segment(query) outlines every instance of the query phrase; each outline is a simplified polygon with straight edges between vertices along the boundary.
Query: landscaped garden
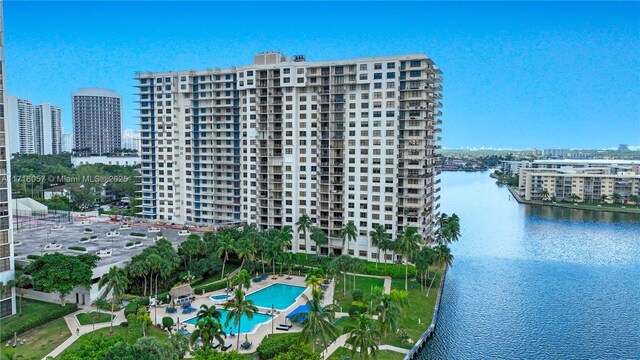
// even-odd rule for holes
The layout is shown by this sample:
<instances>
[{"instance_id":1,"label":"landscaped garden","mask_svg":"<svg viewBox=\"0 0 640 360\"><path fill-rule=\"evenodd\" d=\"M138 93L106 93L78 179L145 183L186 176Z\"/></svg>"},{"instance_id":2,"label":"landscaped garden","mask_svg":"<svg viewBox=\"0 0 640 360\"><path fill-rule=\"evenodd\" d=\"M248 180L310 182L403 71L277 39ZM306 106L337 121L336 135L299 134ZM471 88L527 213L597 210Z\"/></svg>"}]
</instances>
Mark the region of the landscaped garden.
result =
<instances>
[{"instance_id":1,"label":"landscaped garden","mask_svg":"<svg viewBox=\"0 0 640 360\"><path fill-rule=\"evenodd\" d=\"M14 356L19 359L32 360L40 360L52 351L69 337L71 334L65 321L62 317L51 321L25 332L17 337L21 340L16 348L10 347L0 346L0 357L5 356L13 359Z\"/></svg>"}]
</instances>

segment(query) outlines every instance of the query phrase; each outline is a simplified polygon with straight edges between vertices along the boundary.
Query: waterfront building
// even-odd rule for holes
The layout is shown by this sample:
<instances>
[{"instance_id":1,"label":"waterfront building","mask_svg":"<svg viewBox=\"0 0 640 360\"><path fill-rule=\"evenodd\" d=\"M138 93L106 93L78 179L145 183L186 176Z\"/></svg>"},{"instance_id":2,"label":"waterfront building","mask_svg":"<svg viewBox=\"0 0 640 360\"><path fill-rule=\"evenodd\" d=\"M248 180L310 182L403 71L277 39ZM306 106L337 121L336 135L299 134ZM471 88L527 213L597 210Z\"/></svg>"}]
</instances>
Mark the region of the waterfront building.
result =
<instances>
[{"instance_id":1,"label":"waterfront building","mask_svg":"<svg viewBox=\"0 0 640 360\"><path fill-rule=\"evenodd\" d=\"M7 180L10 176L8 141L10 137L7 130L9 128L7 118L4 111L7 100L5 94L6 89L5 82L6 78L5 71L3 17L3 2L0 0L0 109L4 110L0 112L0 224L0 282L6 285L9 282L14 279L15 270L14 265L14 253L11 214L11 210L8 205L11 200L11 182ZM0 318L8 316L15 313L16 309L15 298L15 288L9 287L4 287L0 294Z\"/></svg>"},{"instance_id":2,"label":"waterfront building","mask_svg":"<svg viewBox=\"0 0 640 360\"><path fill-rule=\"evenodd\" d=\"M14 96L9 96L7 106L10 134L10 153L35 154L47 155L60 153L61 145L61 108L57 106L46 103L39 105L33 105L32 101Z\"/></svg>"},{"instance_id":3,"label":"waterfront building","mask_svg":"<svg viewBox=\"0 0 640 360\"><path fill-rule=\"evenodd\" d=\"M558 201L575 199L577 201L590 203L603 202L610 203L616 201L622 203L633 202L632 196L640 196L640 161L636 160L535 160L522 167L519 171L519 191L526 200L547 200L554 198Z\"/></svg>"},{"instance_id":4,"label":"waterfront building","mask_svg":"<svg viewBox=\"0 0 640 360\"><path fill-rule=\"evenodd\" d=\"M287 57L279 53L269 52L256 55L253 64L230 68L168 72L137 73L141 130L142 165L141 170L142 202L140 214L148 220L213 227L255 224L261 229L288 226L295 229L298 218L305 213L329 236L329 244L321 247L320 252L341 253L343 245L337 231L352 220L358 229L357 241L349 245L349 253L366 259L377 259L377 250L369 244L369 232L380 223L394 236L405 227L415 226L425 238L430 238L439 203L435 163L441 112L441 72L425 54L372 57L344 60L307 62L304 56ZM292 251L313 253L317 250L313 241L294 235Z\"/></svg>"},{"instance_id":5,"label":"waterfront building","mask_svg":"<svg viewBox=\"0 0 640 360\"><path fill-rule=\"evenodd\" d=\"M114 91L109 89L93 88L83 88L72 94L72 113L74 144L76 150L85 155L101 155L110 153L122 147L122 98Z\"/></svg>"}]
</instances>

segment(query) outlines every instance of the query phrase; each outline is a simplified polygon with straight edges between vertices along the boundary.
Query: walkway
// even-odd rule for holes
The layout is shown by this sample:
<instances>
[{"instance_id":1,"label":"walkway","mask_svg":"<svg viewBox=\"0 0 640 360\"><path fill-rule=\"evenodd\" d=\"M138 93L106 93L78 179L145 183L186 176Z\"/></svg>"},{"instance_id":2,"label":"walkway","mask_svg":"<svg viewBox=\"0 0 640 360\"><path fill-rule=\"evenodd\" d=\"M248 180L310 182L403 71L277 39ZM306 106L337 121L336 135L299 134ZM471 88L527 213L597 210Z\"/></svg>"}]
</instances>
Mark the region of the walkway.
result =
<instances>
[{"instance_id":1,"label":"walkway","mask_svg":"<svg viewBox=\"0 0 640 360\"><path fill-rule=\"evenodd\" d=\"M347 338L347 334L343 334L334 341L322 354L322 359L326 359L334 353L338 348L343 347L349 349L352 347L346 343ZM408 349L400 348L395 346L389 345L380 345L378 349L381 350L387 350L396 352L406 354L410 351Z\"/></svg>"},{"instance_id":2,"label":"walkway","mask_svg":"<svg viewBox=\"0 0 640 360\"><path fill-rule=\"evenodd\" d=\"M45 360L49 357L56 357L77 340L81 336L96 330L109 327L110 326L110 322L96 324L95 325L79 325L75 315L94 311L96 309L84 306L78 311L63 317L72 335L49 354L42 359ZM124 309L123 309L114 313L115 316L113 326L118 326L121 322L126 321L124 314ZM79 329L79 335L76 335L76 329Z\"/></svg>"}]
</instances>

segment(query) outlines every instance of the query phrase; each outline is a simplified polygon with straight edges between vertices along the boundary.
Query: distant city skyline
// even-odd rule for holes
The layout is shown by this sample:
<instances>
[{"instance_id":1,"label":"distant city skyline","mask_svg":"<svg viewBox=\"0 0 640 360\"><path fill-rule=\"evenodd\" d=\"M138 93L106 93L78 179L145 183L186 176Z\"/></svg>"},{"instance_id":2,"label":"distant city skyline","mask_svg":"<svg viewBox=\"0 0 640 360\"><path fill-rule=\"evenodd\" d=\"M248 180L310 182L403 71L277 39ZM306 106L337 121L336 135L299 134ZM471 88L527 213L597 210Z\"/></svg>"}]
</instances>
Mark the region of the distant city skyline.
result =
<instances>
[{"instance_id":1,"label":"distant city skyline","mask_svg":"<svg viewBox=\"0 0 640 360\"><path fill-rule=\"evenodd\" d=\"M413 2L405 3L340 3L340 13L327 12L322 18L311 18L305 15L327 11L327 3L289 3L151 2L5 2L4 7L8 94L31 99L36 103L48 101L62 106L64 128L71 129L71 94L81 87L101 87L113 89L123 96L123 127L138 130L133 78L136 71L157 71L251 64L254 53L277 49L289 55L304 54L311 61L379 55L424 52L435 61L444 72L443 147L550 148L610 148L621 144L640 145L640 40L639 3L456 3ZM233 16L217 18L215 22L190 22L191 17L207 12L245 14L240 19ZM151 28L138 19L150 15L158 19L173 18L171 28L160 26ZM343 13L359 14L345 23ZM438 14L425 20L425 12Z\"/></svg>"}]
</instances>

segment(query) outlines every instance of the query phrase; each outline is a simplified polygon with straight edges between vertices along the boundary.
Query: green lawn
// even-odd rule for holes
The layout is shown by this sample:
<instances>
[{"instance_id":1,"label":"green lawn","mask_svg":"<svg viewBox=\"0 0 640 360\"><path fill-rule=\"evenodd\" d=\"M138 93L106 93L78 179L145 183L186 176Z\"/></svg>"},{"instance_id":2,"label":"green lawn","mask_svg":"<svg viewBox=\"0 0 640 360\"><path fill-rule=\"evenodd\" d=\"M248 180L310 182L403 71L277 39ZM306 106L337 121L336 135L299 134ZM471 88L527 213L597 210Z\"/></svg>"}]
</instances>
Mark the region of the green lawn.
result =
<instances>
[{"instance_id":1,"label":"green lawn","mask_svg":"<svg viewBox=\"0 0 640 360\"><path fill-rule=\"evenodd\" d=\"M343 290L344 284L342 275L336 275L335 278L336 284L334 294L334 301L337 301L338 305L342 307L342 312L348 312L350 306L353 299L350 292L353 288L353 275L346 275L346 280L347 286L345 296L343 296ZM378 287L382 288L384 284L384 280L379 278L374 278L362 276L355 276L355 288L363 291L364 299L365 303L369 301L371 292L373 288Z\"/></svg>"},{"instance_id":2,"label":"green lawn","mask_svg":"<svg viewBox=\"0 0 640 360\"><path fill-rule=\"evenodd\" d=\"M420 285L413 281L409 281L409 298L408 296L409 305L399 322L399 328L408 335L410 342L403 342L396 332L396 334L389 334L382 340L381 344L387 344L408 349L412 348L415 343L430 325L432 318L440 280L440 272L437 277L429 294L426 298L426 290L422 292ZM404 290L404 280L393 280L392 285L392 289Z\"/></svg>"},{"instance_id":3,"label":"green lawn","mask_svg":"<svg viewBox=\"0 0 640 360\"><path fill-rule=\"evenodd\" d=\"M95 312L96 311L89 313L85 313L76 315L77 318L80 325L88 325L102 323L111 321L111 313Z\"/></svg>"},{"instance_id":4,"label":"green lawn","mask_svg":"<svg viewBox=\"0 0 640 360\"><path fill-rule=\"evenodd\" d=\"M1 320L1 326L5 327L9 327L14 323L18 323L22 321L26 318L36 316L42 314L47 313L62 306L58 304L50 303L28 299L24 299L22 302L22 316L18 316L18 314L5 318ZM68 306L72 306L70 303Z\"/></svg>"},{"instance_id":5,"label":"green lawn","mask_svg":"<svg viewBox=\"0 0 640 360\"><path fill-rule=\"evenodd\" d=\"M19 335L18 338L25 340L25 345L19 345L16 349L15 355L23 358L27 360L35 359L40 360L68 338L71 334L63 318L59 318ZM0 354L4 353L5 347L0 345Z\"/></svg>"},{"instance_id":6,"label":"green lawn","mask_svg":"<svg viewBox=\"0 0 640 360\"><path fill-rule=\"evenodd\" d=\"M400 360L404 359L405 355L397 352L386 350L379 350L377 360ZM352 359L351 354L351 350L343 347L339 347L329 358L328 356L327 360L341 360ZM355 356L353 359L357 359Z\"/></svg>"},{"instance_id":7,"label":"green lawn","mask_svg":"<svg viewBox=\"0 0 640 360\"><path fill-rule=\"evenodd\" d=\"M221 279L221 275L219 272L215 274L202 279L195 282L191 284L192 287L201 286L209 284L220 281ZM227 263L225 269L225 274L228 274L232 272L237 269L239 265Z\"/></svg>"}]
</instances>

